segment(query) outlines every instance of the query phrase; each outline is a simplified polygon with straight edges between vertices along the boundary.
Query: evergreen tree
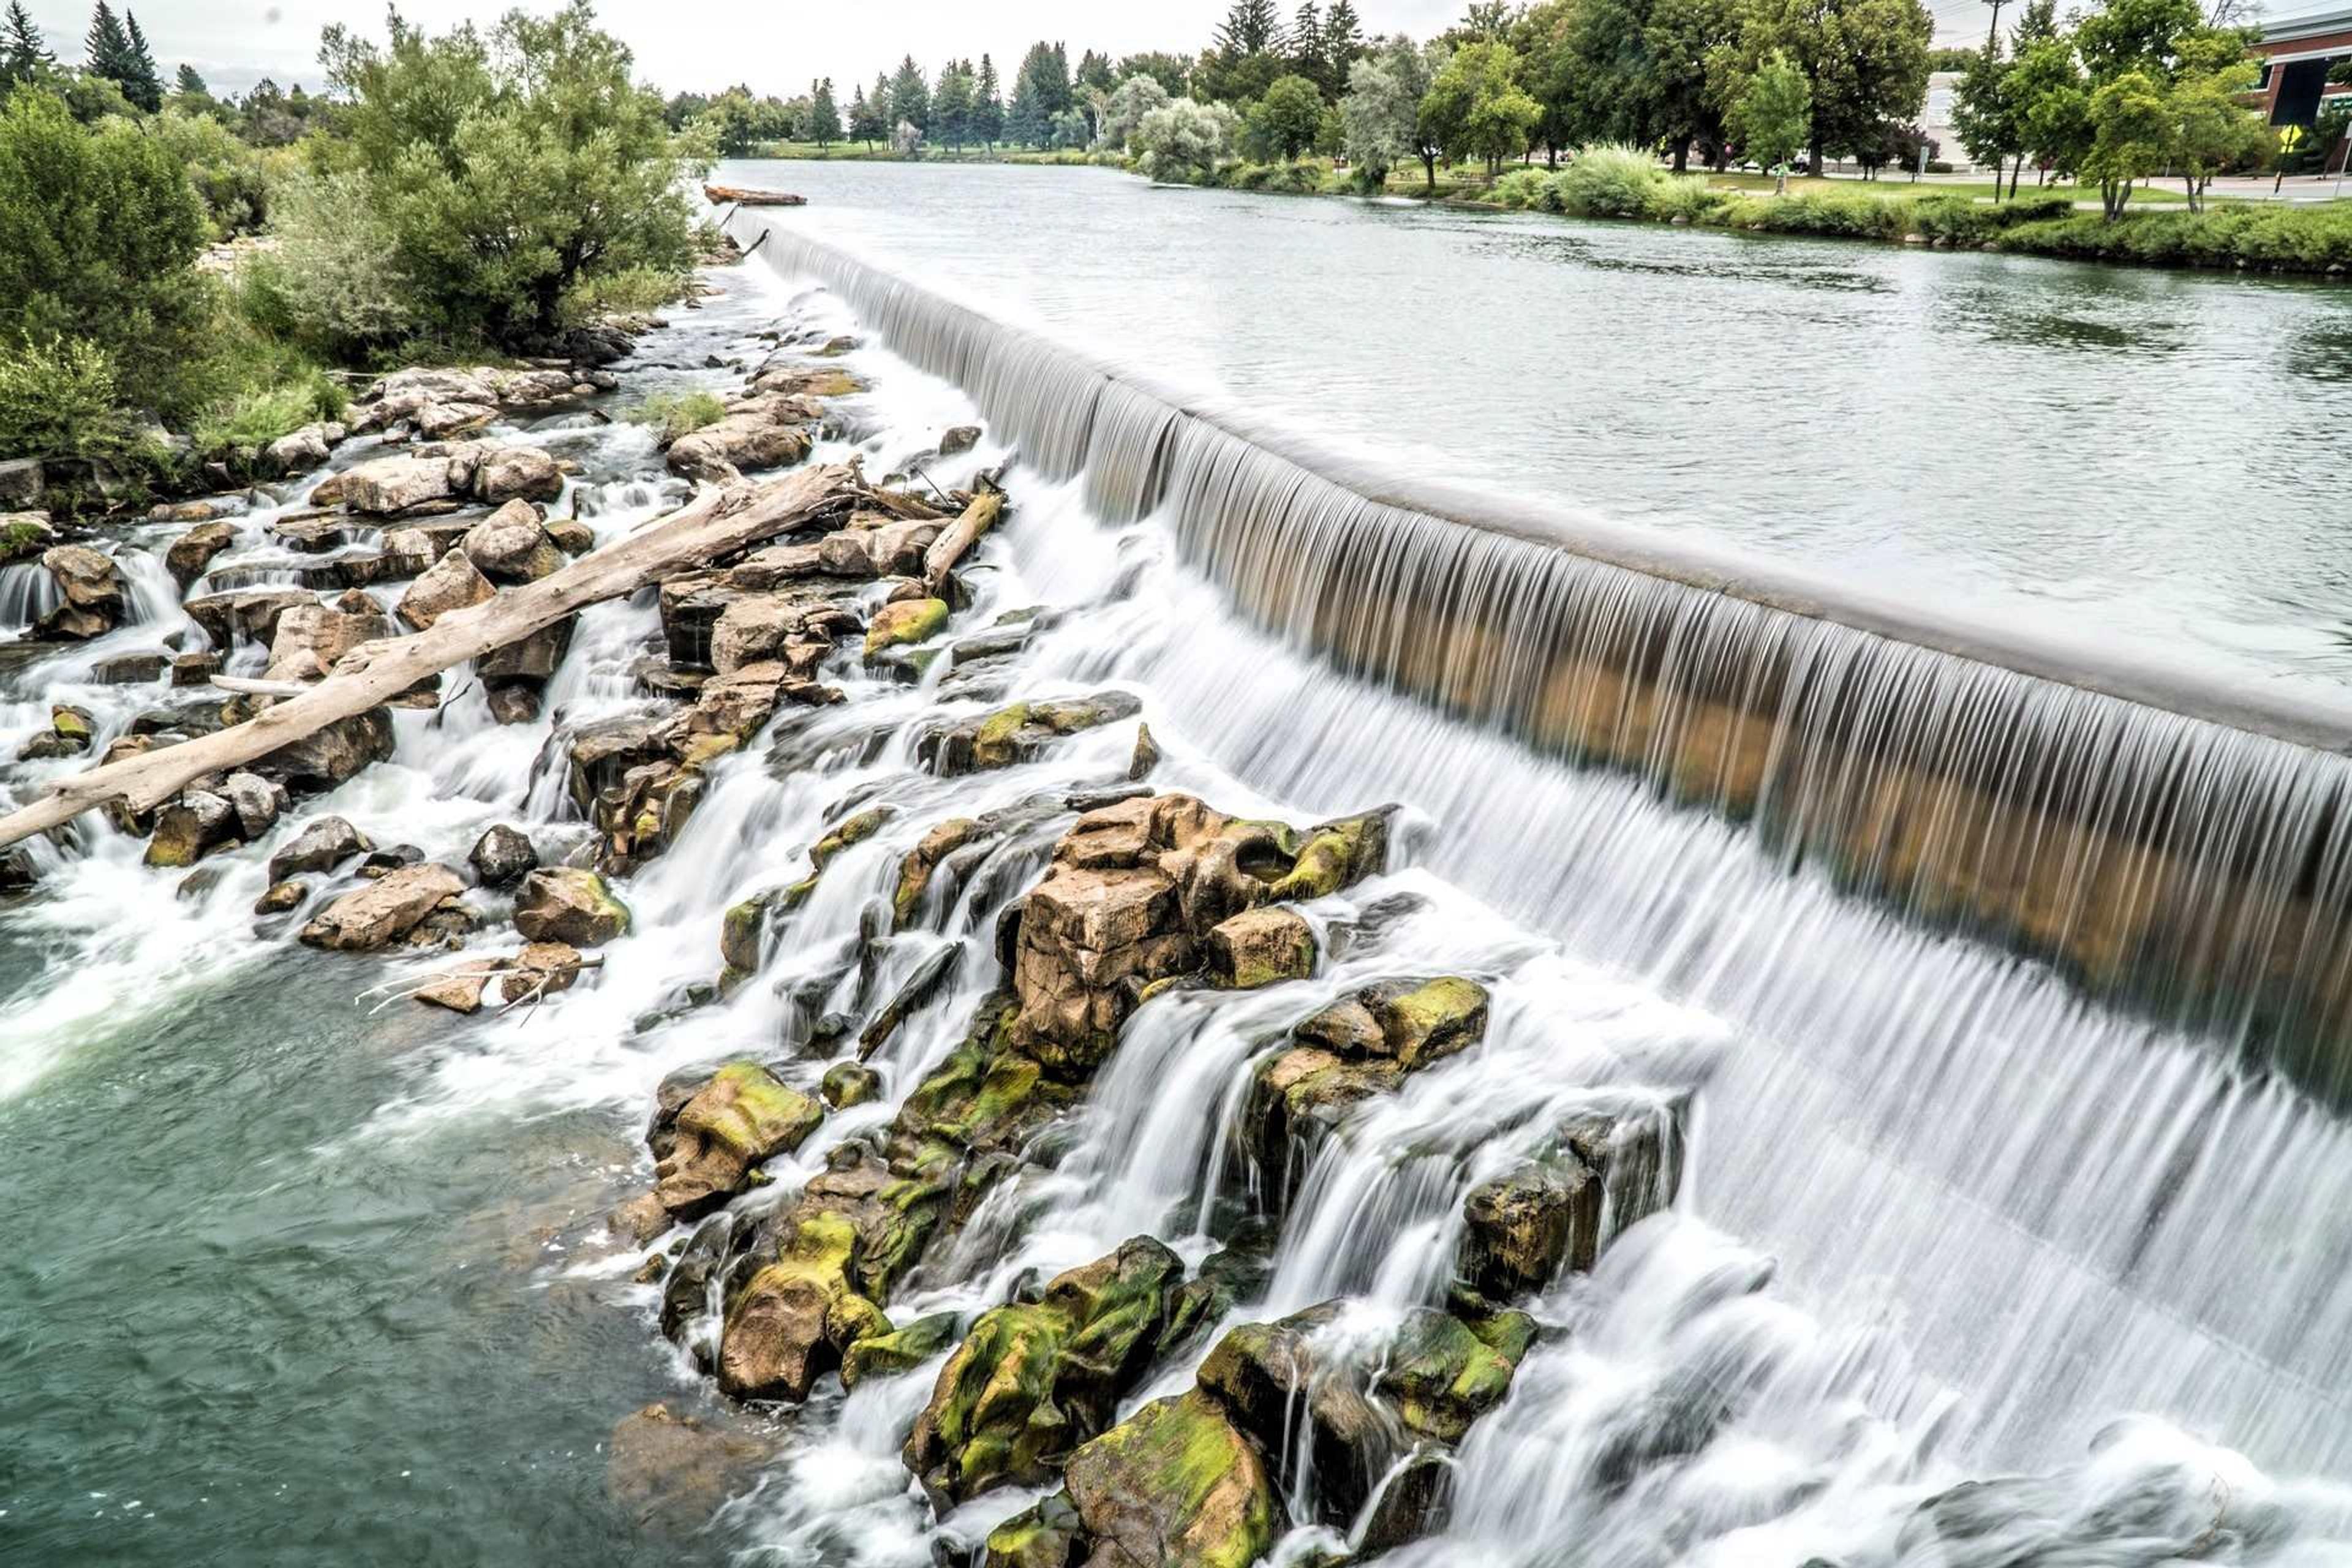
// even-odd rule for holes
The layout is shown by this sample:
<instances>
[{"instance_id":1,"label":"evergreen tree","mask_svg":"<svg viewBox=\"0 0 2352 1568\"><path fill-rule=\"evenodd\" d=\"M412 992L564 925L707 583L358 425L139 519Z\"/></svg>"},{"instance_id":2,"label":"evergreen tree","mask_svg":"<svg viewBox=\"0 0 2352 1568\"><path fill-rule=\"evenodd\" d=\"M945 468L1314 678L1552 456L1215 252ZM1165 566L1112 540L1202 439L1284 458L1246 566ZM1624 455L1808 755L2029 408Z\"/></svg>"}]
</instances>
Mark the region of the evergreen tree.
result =
<instances>
[{"instance_id":1,"label":"evergreen tree","mask_svg":"<svg viewBox=\"0 0 2352 1568\"><path fill-rule=\"evenodd\" d=\"M89 73L123 85L129 80L131 68L130 38L107 0L99 0L85 41L85 68Z\"/></svg>"},{"instance_id":2,"label":"evergreen tree","mask_svg":"<svg viewBox=\"0 0 2352 1568\"><path fill-rule=\"evenodd\" d=\"M192 65L183 63L177 69L174 90L176 94L193 98L210 98L209 85Z\"/></svg>"},{"instance_id":3,"label":"evergreen tree","mask_svg":"<svg viewBox=\"0 0 2352 1568\"><path fill-rule=\"evenodd\" d=\"M1329 74L1332 91L1336 94L1346 91L1353 63L1367 52L1360 20L1350 0L1331 0L1324 19L1321 52Z\"/></svg>"},{"instance_id":4,"label":"evergreen tree","mask_svg":"<svg viewBox=\"0 0 2352 1568\"><path fill-rule=\"evenodd\" d=\"M807 138L816 142L822 151L843 137L843 125L835 100L832 80L828 78L813 84L811 107L807 125Z\"/></svg>"},{"instance_id":5,"label":"evergreen tree","mask_svg":"<svg viewBox=\"0 0 2352 1568\"><path fill-rule=\"evenodd\" d=\"M1083 55L1075 73L1075 88L1079 98L1084 99L1088 93L1098 92L1106 95L1116 89L1121 79L1114 74L1109 57L1089 49Z\"/></svg>"},{"instance_id":6,"label":"evergreen tree","mask_svg":"<svg viewBox=\"0 0 2352 1568\"><path fill-rule=\"evenodd\" d=\"M948 142L952 150L959 152L973 136L975 74L970 62L950 61L942 70L932 98L933 138Z\"/></svg>"},{"instance_id":7,"label":"evergreen tree","mask_svg":"<svg viewBox=\"0 0 2352 1568\"><path fill-rule=\"evenodd\" d=\"M1045 147L1054 140L1054 121L1074 106L1066 52L1061 45L1039 42L1030 47L1017 75L1013 96L1004 121L1006 140L1026 146Z\"/></svg>"},{"instance_id":8,"label":"evergreen tree","mask_svg":"<svg viewBox=\"0 0 2352 1568\"><path fill-rule=\"evenodd\" d=\"M1329 91L1328 69L1324 52L1324 36L1322 17L1316 0L1302 0L1294 16L1288 37L1289 48L1288 62L1293 73L1307 79L1328 95Z\"/></svg>"},{"instance_id":9,"label":"evergreen tree","mask_svg":"<svg viewBox=\"0 0 2352 1568\"><path fill-rule=\"evenodd\" d=\"M0 89L40 78L55 68L56 60L46 46L43 35L26 9L22 0L8 0L4 18L0 18Z\"/></svg>"},{"instance_id":10,"label":"evergreen tree","mask_svg":"<svg viewBox=\"0 0 2352 1568\"><path fill-rule=\"evenodd\" d=\"M1279 51L1283 42L1275 0L1234 0L1224 21L1213 31L1212 47L1214 52L1232 58Z\"/></svg>"},{"instance_id":11,"label":"evergreen tree","mask_svg":"<svg viewBox=\"0 0 2352 1568\"><path fill-rule=\"evenodd\" d=\"M1003 136L1006 115L998 76L990 55L984 53L981 60L974 90L974 100L970 133L985 146L992 148Z\"/></svg>"},{"instance_id":12,"label":"evergreen tree","mask_svg":"<svg viewBox=\"0 0 2352 1568\"><path fill-rule=\"evenodd\" d=\"M131 76L121 82L126 96L142 110L151 113L160 110L164 94L160 70L135 16L126 9L124 16L128 51L125 62Z\"/></svg>"},{"instance_id":13,"label":"evergreen tree","mask_svg":"<svg viewBox=\"0 0 2352 1568\"><path fill-rule=\"evenodd\" d=\"M864 89L860 87L855 90L850 109L847 130L850 139L866 142L869 149L887 133L887 130Z\"/></svg>"},{"instance_id":14,"label":"evergreen tree","mask_svg":"<svg viewBox=\"0 0 2352 1568\"><path fill-rule=\"evenodd\" d=\"M886 141L892 136L897 123L893 110L893 92L888 72L879 72L877 77L869 100L869 106L876 130L875 138Z\"/></svg>"},{"instance_id":15,"label":"evergreen tree","mask_svg":"<svg viewBox=\"0 0 2352 1568\"><path fill-rule=\"evenodd\" d=\"M902 58L902 63L890 86L891 112L895 121L910 124L919 131L928 130L930 121L929 91L924 73L909 56Z\"/></svg>"}]
</instances>

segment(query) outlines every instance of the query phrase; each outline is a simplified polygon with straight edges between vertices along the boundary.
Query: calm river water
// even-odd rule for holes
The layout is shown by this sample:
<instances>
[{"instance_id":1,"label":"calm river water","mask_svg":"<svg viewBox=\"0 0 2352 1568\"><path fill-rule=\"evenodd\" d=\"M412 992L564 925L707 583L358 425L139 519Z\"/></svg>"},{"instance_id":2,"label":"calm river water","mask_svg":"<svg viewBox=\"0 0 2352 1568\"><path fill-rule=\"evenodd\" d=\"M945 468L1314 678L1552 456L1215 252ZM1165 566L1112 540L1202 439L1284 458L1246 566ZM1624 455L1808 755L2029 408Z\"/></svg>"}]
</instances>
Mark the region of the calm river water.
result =
<instances>
[{"instance_id":1,"label":"calm river water","mask_svg":"<svg viewBox=\"0 0 2352 1568\"><path fill-rule=\"evenodd\" d=\"M2340 499L2352 480L2352 430L2341 397L2352 379L2352 289L1451 209L1409 202L1299 199L1160 186L1101 169L739 162L719 178L803 192L811 205L773 218L984 310L1186 390L1223 395L1323 441L1426 475L1781 553L1884 590L2231 679L2335 689L2352 673L2352 619Z\"/></svg>"}]
</instances>

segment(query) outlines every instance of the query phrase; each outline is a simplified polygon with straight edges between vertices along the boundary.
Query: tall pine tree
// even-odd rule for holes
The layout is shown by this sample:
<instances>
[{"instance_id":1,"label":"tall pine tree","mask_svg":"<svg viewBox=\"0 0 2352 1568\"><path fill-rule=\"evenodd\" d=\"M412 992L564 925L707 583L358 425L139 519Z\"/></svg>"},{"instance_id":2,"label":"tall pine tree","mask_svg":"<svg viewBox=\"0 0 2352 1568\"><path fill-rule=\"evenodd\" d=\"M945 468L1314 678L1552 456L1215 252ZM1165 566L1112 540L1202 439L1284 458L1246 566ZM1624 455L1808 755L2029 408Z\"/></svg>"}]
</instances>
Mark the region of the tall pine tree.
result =
<instances>
[{"instance_id":1,"label":"tall pine tree","mask_svg":"<svg viewBox=\"0 0 2352 1568\"><path fill-rule=\"evenodd\" d=\"M843 138L843 125L835 100L832 80L828 78L813 84L808 135L823 150Z\"/></svg>"},{"instance_id":2,"label":"tall pine tree","mask_svg":"<svg viewBox=\"0 0 2352 1568\"><path fill-rule=\"evenodd\" d=\"M1331 91L1328 65L1324 54L1324 31L1322 18L1316 0L1302 0L1294 16L1288 37L1290 69L1314 82L1328 97Z\"/></svg>"},{"instance_id":3,"label":"tall pine tree","mask_svg":"<svg viewBox=\"0 0 2352 1568\"><path fill-rule=\"evenodd\" d=\"M1278 51L1283 41L1276 0L1234 0L1224 21L1213 30L1212 49L1231 57Z\"/></svg>"},{"instance_id":4,"label":"tall pine tree","mask_svg":"<svg viewBox=\"0 0 2352 1568\"><path fill-rule=\"evenodd\" d=\"M975 86L971 134L986 147L992 148L1004 134L1005 112L999 79L991 56L983 53Z\"/></svg>"},{"instance_id":5,"label":"tall pine tree","mask_svg":"<svg viewBox=\"0 0 2352 1568\"><path fill-rule=\"evenodd\" d=\"M930 120L929 87L921 68L908 56L905 57L890 88L891 110L895 121L910 123L919 131L928 131Z\"/></svg>"},{"instance_id":6,"label":"tall pine tree","mask_svg":"<svg viewBox=\"0 0 2352 1568\"><path fill-rule=\"evenodd\" d=\"M130 38L107 0L99 0L85 41L85 68L89 72L123 85L131 79L131 57Z\"/></svg>"},{"instance_id":7,"label":"tall pine tree","mask_svg":"<svg viewBox=\"0 0 2352 1568\"><path fill-rule=\"evenodd\" d=\"M160 111L164 91L159 68L134 15L126 8L124 16L128 49L127 64L131 76L122 84L125 95L134 105L150 113Z\"/></svg>"},{"instance_id":8,"label":"tall pine tree","mask_svg":"<svg viewBox=\"0 0 2352 1568\"><path fill-rule=\"evenodd\" d=\"M1353 63L1367 52L1360 19L1349 0L1332 0L1326 14L1323 33L1323 55L1331 74L1334 93L1345 94Z\"/></svg>"},{"instance_id":9,"label":"tall pine tree","mask_svg":"<svg viewBox=\"0 0 2352 1568\"><path fill-rule=\"evenodd\" d=\"M56 62L38 26L34 23L21 0L8 0L4 18L0 16L0 89L41 78L55 68Z\"/></svg>"},{"instance_id":10,"label":"tall pine tree","mask_svg":"<svg viewBox=\"0 0 2352 1568\"><path fill-rule=\"evenodd\" d=\"M178 68L174 90L176 94L195 98L210 97L208 84L192 65L184 63Z\"/></svg>"}]
</instances>

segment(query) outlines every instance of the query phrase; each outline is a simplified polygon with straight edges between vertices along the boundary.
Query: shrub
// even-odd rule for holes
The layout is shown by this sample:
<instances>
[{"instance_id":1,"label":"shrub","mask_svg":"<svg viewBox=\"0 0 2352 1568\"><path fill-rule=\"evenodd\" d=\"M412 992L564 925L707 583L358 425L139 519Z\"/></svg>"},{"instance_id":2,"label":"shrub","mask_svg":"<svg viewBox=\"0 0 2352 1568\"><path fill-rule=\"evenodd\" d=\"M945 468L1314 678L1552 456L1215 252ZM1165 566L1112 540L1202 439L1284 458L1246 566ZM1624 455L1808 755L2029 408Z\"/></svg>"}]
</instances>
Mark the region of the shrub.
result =
<instances>
[{"instance_id":1,"label":"shrub","mask_svg":"<svg viewBox=\"0 0 2352 1568\"><path fill-rule=\"evenodd\" d=\"M1709 215L1719 204L1718 194L1710 191L1704 176L1675 176L1669 175L1650 191L1644 211L1646 216L1661 221L1671 221L1678 216L1695 224L1709 221Z\"/></svg>"},{"instance_id":2,"label":"shrub","mask_svg":"<svg viewBox=\"0 0 2352 1568\"><path fill-rule=\"evenodd\" d=\"M1235 190L1295 195L1318 194L1324 187L1325 171L1311 160L1293 163L1242 163L1225 172L1221 182Z\"/></svg>"},{"instance_id":3,"label":"shrub","mask_svg":"<svg viewBox=\"0 0 2352 1568\"><path fill-rule=\"evenodd\" d=\"M1932 239L1956 245L1978 245L1993 237L2000 226L1992 205L1979 205L1966 196L1953 195L1930 195L1909 201L1911 230Z\"/></svg>"},{"instance_id":4,"label":"shrub","mask_svg":"<svg viewBox=\"0 0 2352 1568\"><path fill-rule=\"evenodd\" d=\"M161 113L149 122L150 132L184 168L204 205L215 237L226 238L260 231L268 216L268 182L261 156L214 119L174 110Z\"/></svg>"},{"instance_id":5,"label":"shrub","mask_svg":"<svg viewBox=\"0 0 2352 1568\"><path fill-rule=\"evenodd\" d=\"M102 444L116 398L115 369L104 350L86 339L50 338L45 341L26 340L0 352L0 456L57 457L87 453Z\"/></svg>"},{"instance_id":6,"label":"shrub","mask_svg":"<svg viewBox=\"0 0 2352 1568\"><path fill-rule=\"evenodd\" d=\"M1626 145L1598 145L1581 149L1557 181L1559 208L1575 216L1624 217L1643 216L1655 189L1669 177L1647 151Z\"/></svg>"},{"instance_id":7,"label":"shrub","mask_svg":"<svg viewBox=\"0 0 2352 1568\"><path fill-rule=\"evenodd\" d=\"M310 423L340 417L349 400L341 386L322 372L311 367L283 384L252 387L215 405L195 423L192 435L198 452L210 456L261 447Z\"/></svg>"},{"instance_id":8,"label":"shrub","mask_svg":"<svg viewBox=\"0 0 2352 1568\"><path fill-rule=\"evenodd\" d=\"M646 266L638 267L588 280L574 289L565 301L562 319L568 323L583 323L614 314L639 314L656 311L678 300L686 294L690 276L684 270Z\"/></svg>"},{"instance_id":9,"label":"shrub","mask_svg":"<svg viewBox=\"0 0 2352 1568\"><path fill-rule=\"evenodd\" d=\"M1507 172L1489 187L1488 199L1501 205L1516 210L1541 210L1556 212L1562 210L1553 177L1549 172L1532 168L1517 168Z\"/></svg>"},{"instance_id":10,"label":"shrub","mask_svg":"<svg viewBox=\"0 0 2352 1568\"><path fill-rule=\"evenodd\" d=\"M1210 177L1230 145L1236 121L1231 110L1222 105L1205 105L1190 99L1180 99L1143 115L1129 143L1139 155L1139 167L1155 180L1200 183Z\"/></svg>"},{"instance_id":11,"label":"shrub","mask_svg":"<svg viewBox=\"0 0 2352 1568\"><path fill-rule=\"evenodd\" d=\"M632 417L638 423L658 427L658 438L666 446L725 416L725 405L718 396L705 389L684 392L657 394L646 398Z\"/></svg>"},{"instance_id":12,"label":"shrub","mask_svg":"<svg viewBox=\"0 0 2352 1568\"><path fill-rule=\"evenodd\" d=\"M280 184L275 196L275 252L253 256L241 267L237 282L243 307L253 321L332 361L357 361L404 340L424 324L410 280L395 258L396 239L383 216L371 202L369 184L355 174L293 177Z\"/></svg>"},{"instance_id":13,"label":"shrub","mask_svg":"<svg viewBox=\"0 0 2352 1568\"><path fill-rule=\"evenodd\" d=\"M79 126L52 93L26 88L12 94L0 112L0 342L88 342L111 363L119 395L172 416L195 406L187 372L200 355L216 303L215 292L192 266L208 234L203 208L184 173L160 142L124 120L108 119L94 129Z\"/></svg>"}]
</instances>

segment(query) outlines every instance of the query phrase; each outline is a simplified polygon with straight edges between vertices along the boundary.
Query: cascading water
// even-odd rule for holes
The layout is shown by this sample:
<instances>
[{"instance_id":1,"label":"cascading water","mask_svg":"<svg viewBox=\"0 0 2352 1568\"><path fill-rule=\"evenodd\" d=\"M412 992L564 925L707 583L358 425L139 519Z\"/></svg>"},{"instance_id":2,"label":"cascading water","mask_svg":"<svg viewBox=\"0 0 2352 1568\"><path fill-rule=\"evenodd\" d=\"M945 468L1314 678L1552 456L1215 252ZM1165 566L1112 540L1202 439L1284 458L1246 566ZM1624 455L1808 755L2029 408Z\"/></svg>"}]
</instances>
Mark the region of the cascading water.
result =
<instances>
[{"instance_id":1,"label":"cascading water","mask_svg":"<svg viewBox=\"0 0 2352 1568\"><path fill-rule=\"evenodd\" d=\"M1090 795L1126 780L1135 726L1108 724L1006 770L945 779L918 760L925 729L1021 700L1133 691L1165 755L1151 786L1290 821L1403 804L1390 870L1304 908L1326 958L1313 979L1246 993L1181 989L1145 1003L1048 1152L996 1187L892 1296L892 1321L980 1312L1144 1234L1202 1263L1246 1212L1274 1222L1263 1274L1123 1407L1187 1386L1218 1329L1349 1298L1343 1337L1445 1300L1466 1194L1582 1113L1647 1131L1672 1213L1612 1187L1601 1261L1534 1304L1550 1331L1455 1457L1450 1521L1397 1561L1653 1563L2352 1562L2352 1492L2312 1477L2352 1470L2352 1423L2336 1349L2352 1331L2352 1136L2335 1115L2336 761L2287 713L2263 737L1694 588L1360 497L1141 387L778 233L717 304L625 369L631 393L716 381L701 360L756 358L773 322L813 341L856 330L871 392L838 402L814 458L897 470L982 414L981 445L922 467L944 489L1013 456L1011 521L970 567L960 628L1047 608L1015 652L898 682L844 658L825 671L848 700L781 714L756 745L716 762L678 842L621 884L635 921L591 985L463 1022L397 1000L446 960L371 970L251 931L268 855L320 810L453 865L488 824L520 820L551 860L589 838L565 788L564 737L652 704L637 677L660 628L647 598L585 611L536 722L501 725L459 674L438 711L397 714L395 755L165 896L131 840L95 828L1 918L0 1148L105 1147L172 1073L172 1173L92 1202L83 1162L7 1166L32 1226L0 1280L0 1316L32 1326L0 1367L46 1421L0 1520L45 1560L181 1561L276 1540L353 1560L677 1561L677 1542L597 1525L604 1436L633 1405L692 1396L701 1373L649 1331L661 1298L601 1217L646 1175L636 1140L653 1088L673 1070L753 1052L809 1086L884 1001L936 974L928 997L866 1056L881 1099L835 1113L714 1226L775 1212L947 1059L1003 971L992 935ZM1033 1501L1011 1487L931 1520L898 1452L938 1374L940 1360L843 1392L831 1382L766 1436L782 1454L688 1524L751 1563L922 1564ZM1298 1020L1370 981L1444 971L1491 994L1486 1037L1355 1109L1292 1170L1263 1169L1240 1144L1252 1078ZM184 643L191 629L153 555L121 552L144 618L9 679L0 724L11 752L59 697L89 706L102 746L159 693L82 683L99 658ZM583 463L564 508L609 542L679 500L639 426L518 431ZM854 811L887 818L830 861L753 982L711 997L725 910L806 873L808 850ZM951 858L900 930L885 922L904 857L950 816L1001 829ZM129 1453L81 1412L124 1368L172 1427ZM195 592L315 564L274 543L262 506ZM1982 1518L1978 1556L1919 1542L1928 1500ZM78 1327L121 1310L140 1320L136 1354ZM1346 1531L1298 1529L1276 1556L1298 1562ZM1306 1520L1324 1483L1300 1470L1285 1500Z\"/></svg>"}]
</instances>

